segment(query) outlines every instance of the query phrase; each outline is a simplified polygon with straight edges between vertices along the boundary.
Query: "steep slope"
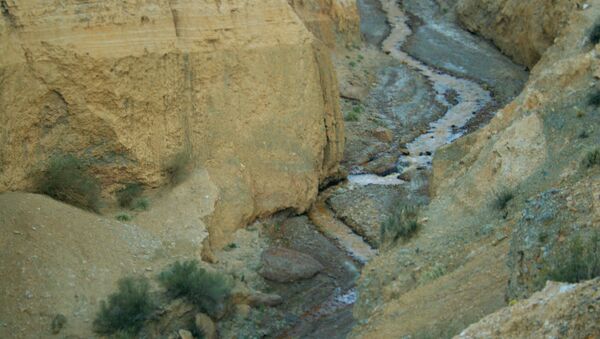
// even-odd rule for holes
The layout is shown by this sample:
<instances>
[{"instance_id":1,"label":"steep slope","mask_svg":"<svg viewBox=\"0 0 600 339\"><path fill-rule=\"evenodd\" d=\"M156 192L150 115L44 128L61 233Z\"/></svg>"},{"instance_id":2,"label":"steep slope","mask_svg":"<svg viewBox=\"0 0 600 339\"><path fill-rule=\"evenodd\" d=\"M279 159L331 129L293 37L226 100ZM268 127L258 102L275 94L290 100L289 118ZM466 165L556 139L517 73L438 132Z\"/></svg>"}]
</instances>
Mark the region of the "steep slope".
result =
<instances>
[{"instance_id":1,"label":"steep slope","mask_svg":"<svg viewBox=\"0 0 600 339\"><path fill-rule=\"evenodd\" d=\"M336 171L343 149L343 126L339 107L337 86L328 51L315 39L285 0L270 0L253 3L242 1L217 1L155 0L140 2L106 1L66 1L54 2L28 0L24 1L3 1L0 22L0 141L0 191L32 189L31 169L39 168L52 153L74 153L91 159L108 196L122 182L140 182L153 188L165 183L165 165L177 154L187 154L198 168L206 169L219 191L218 204L208 221L213 244L224 244L230 232L256 217L287 208L304 211L315 198L320 182Z\"/></svg>"},{"instance_id":2,"label":"steep slope","mask_svg":"<svg viewBox=\"0 0 600 339\"><path fill-rule=\"evenodd\" d=\"M446 337L458 334L464 327L505 304L508 277L519 274L505 265L509 251L507 243L513 228L521 219L524 202L539 193L558 187L567 189L577 184L595 190L599 166L582 166L582 159L600 143L598 107L594 99L598 94L599 63L597 57L600 47L591 43L589 37L600 13L600 2L592 1L587 9L571 11L568 22L534 68L523 92L511 103L499 112L488 126L441 149L434 157L431 191L433 196L431 204L421 213L426 222L417 236L380 255L365 267L358 287L359 297L354 313L360 324L353 332L354 337L381 338L408 335ZM493 206L502 192L509 192L515 197L504 207ZM538 13L521 12L519 20L526 22ZM576 219L582 222L581 227L588 227L588 217ZM543 8L544 1L529 2ZM590 196L597 196L599 192L593 191ZM534 33L526 30L521 34Z\"/></svg>"},{"instance_id":3,"label":"steep slope","mask_svg":"<svg viewBox=\"0 0 600 339\"><path fill-rule=\"evenodd\" d=\"M472 325L455 338L462 339L489 338L595 338L600 332L600 313L598 301L600 299L599 278L584 283L576 284L570 284L548 283L544 290L535 294L529 299L495 313L486 317L476 324Z\"/></svg>"},{"instance_id":4,"label":"steep slope","mask_svg":"<svg viewBox=\"0 0 600 339\"><path fill-rule=\"evenodd\" d=\"M2 303L0 310L0 336L4 338L38 338L51 336L51 323L54 317L61 313L67 320L61 335L92 336L91 326L100 301L115 289L115 281L125 275L145 273L135 268L152 268L151 262L161 245L160 240L132 224L122 224L114 220L104 219L92 214L39 195L20 193L1 193L0 198L0 230L3 235L0 239L0 273L2 277L0 284L0 299Z\"/></svg>"},{"instance_id":5,"label":"steep slope","mask_svg":"<svg viewBox=\"0 0 600 339\"><path fill-rule=\"evenodd\" d=\"M492 40L503 52L512 57L518 62L532 68L541 57L547 48L551 46L561 30L566 24L571 13L585 2L580 0L538 1L503 0L459 0L457 7L458 17L466 28Z\"/></svg>"}]
</instances>

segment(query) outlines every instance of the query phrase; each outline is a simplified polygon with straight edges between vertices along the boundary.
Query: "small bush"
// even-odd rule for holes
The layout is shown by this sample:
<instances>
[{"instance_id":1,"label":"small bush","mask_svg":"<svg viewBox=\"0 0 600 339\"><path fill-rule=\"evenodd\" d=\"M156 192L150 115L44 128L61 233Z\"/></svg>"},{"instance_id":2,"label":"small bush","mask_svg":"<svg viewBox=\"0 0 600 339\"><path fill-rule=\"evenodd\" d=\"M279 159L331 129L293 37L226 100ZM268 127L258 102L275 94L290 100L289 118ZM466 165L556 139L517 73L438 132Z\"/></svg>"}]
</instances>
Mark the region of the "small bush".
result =
<instances>
[{"instance_id":1,"label":"small bush","mask_svg":"<svg viewBox=\"0 0 600 339\"><path fill-rule=\"evenodd\" d=\"M119 213L116 217L117 220L123 222L131 221L132 220L132 216L126 213Z\"/></svg>"},{"instance_id":2,"label":"small bush","mask_svg":"<svg viewBox=\"0 0 600 339\"><path fill-rule=\"evenodd\" d=\"M600 276L600 231L595 231L589 239L585 241L579 236L572 240L569 245L564 247L551 262L548 269L542 271L543 281L548 280L573 283L591 279Z\"/></svg>"},{"instance_id":3,"label":"small bush","mask_svg":"<svg viewBox=\"0 0 600 339\"><path fill-rule=\"evenodd\" d=\"M594 92L588 97L588 104L591 106L595 107L599 107L600 105L600 90L598 90Z\"/></svg>"},{"instance_id":4,"label":"small bush","mask_svg":"<svg viewBox=\"0 0 600 339\"><path fill-rule=\"evenodd\" d=\"M121 279L118 283L118 292L111 294L108 298L108 303L103 301L100 306L100 310L93 323L94 331L100 334L107 335L115 333L126 333L137 334L142 327L144 322L155 309L155 305L149 293L150 289L148 279L143 277L129 277Z\"/></svg>"},{"instance_id":5,"label":"small bush","mask_svg":"<svg viewBox=\"0 0 600 339\"><path fill-rule=\"evenodd\" d=\"M381 243L394 243L401 238L408 239L416 233L420 227L418 220L418 212L415 206L407 206L396 211L381 225L380 234Z\"/></svg>"},{"instance_id":6,"label":"small bush","mask_svg":"<svg viewBox=\"0 0 600 339\"><path fill-rule=\"evenodd\" d=\"M506 189L504 189L499 192L495 194L494 200L492 204L495 209L501 211L505 210L508 205L509 202L513 200L515 196L513 191Z\"/></svg>"},{"instance_id":7,"label":"small bush","mask_svg":"<svg viewBox=\"0 0 600 339\"><path fill-rule=\"evenodd\" d=\"M351 111L347 113L344 118L345 121L354 122L359 121L359 115L357 112Z\"/></svg>"},{"instance_id":8,"label":"small bush","mask_svg":"<svg viewBox=\"0 0 600 339\"><path fill-rule=\"evenodd\" d=\"M349 65L352 69L353 68L356 66L356 62L355 61L351 61L350 63L349 61Z\"/></svg>"},{"instance_id":9,"label":"small bush","mask_svg":"<svg viewBox=\"0 0 600 339\"><path fill-rule=\"evenodd\" d=\"M51 330L53 334L58 334L66 324L67 322L67 317L62 314L56 314L51 323Z\"/></svg>"},{"instance_id":10,"label":"small bush","mask_svg":"<svg viewBox=\"0 0 600 339\"><path fill-rule=\"evenodd\" d=\"M159 275L159 281L166 289L168 294L174 298L183 297L196 306L203 312L213 315L217 314L222 305L229 296L231 288L231 282L222 274L209 272L200 267L195 259L191 261L181 262L177 261L166 270Z\"/></svg>"},{"instance_id":11,"label":"small bush","mask_svg":"<svg viewBox=\"0 0 600 339\"><path fill-rule=\"evenodd\" d=\"M593 28L590 34L590 42L595 45L599 43L600 41L600 22L593 27Z\"/></svg>"},{"instance_id":12,"label":"small bush","mask_svg":"<svg viewBox=\"0 0 600 339\"><path fill-rule=\"evenodd\" d=\"M134 210L143 211L145 211L149 209L150 205L150 203L148 199L146 198L140 198L136 200L135 201L133 207Z\"/></svg>"},{"instance_id":13,"label":"small bush","mask_svg":"<svg viewBox=\"0 0 600 339\"><path fill-rule=\"evenodd\" d=\"M595 149L593 150L588 152L585 156L583 160L583 166L587 168L591 168L600 165L600 149Z\"/></svg>"},{"instance_id":14,"label":"small bush","mask_svg":"<svg viewBox=\"0 0 600 339\"><path fill-rule=\"evenodd\" d=\"M37 186L39 192L47 195L53 198L78 207L96 212L99 212L101 187L98 182L89 172L89 166L83 160L72 155L55 155L49 159L47 167L38 180Z\"/></svg>"},{"instance_id":15,"label":"small bush","mask_svg":"<svg viewBox=\"0 0 600 339\"><path fill-rule=\"evenodd\" d=\"M191 160L190 155L185 152L180 152L173 157L168 163L164 171L169 181L172 185L176 185L184 181L190 172Z\"/></svg>"},{"instance_id":16,"label":"small bush","mask_svg":"<svg viewBox=\"0 0 600 339\"><path fill-rule=\"evenodd\" d=\"M141 184L137 183L128 183L125 187L120 190L116 193L119 206L126 208L131 208L134 201L136 199L142 194L143 188Z\"/></svg>"},{"instance_id":17,"label":"small bush","mask_svg":"<svg viewBox=\"0 0 600 339\"><path fill-rule=\"evenodd\" d=\"M590 134L586 131L584 130L579 133L578 138L582 139L586 139L590 137Z\"/></svg>"}]
</instances>

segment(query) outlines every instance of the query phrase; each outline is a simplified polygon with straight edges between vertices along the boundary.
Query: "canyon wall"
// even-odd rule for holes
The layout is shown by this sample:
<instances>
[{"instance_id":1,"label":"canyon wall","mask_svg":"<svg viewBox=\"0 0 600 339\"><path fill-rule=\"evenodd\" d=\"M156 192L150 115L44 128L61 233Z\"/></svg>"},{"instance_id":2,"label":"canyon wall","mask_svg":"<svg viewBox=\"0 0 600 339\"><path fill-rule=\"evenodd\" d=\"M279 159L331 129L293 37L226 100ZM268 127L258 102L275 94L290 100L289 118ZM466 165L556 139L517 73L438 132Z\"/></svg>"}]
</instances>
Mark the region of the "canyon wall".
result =
<instances>
[{"instance_id":1,"label":"canyon wall","mask_svg":"<svg viewBox=\"0 0 600 339\"><path fill-rule=\"evenodd\" d=\"M584 1L578 0L566 0L552 1L548 0L532 1L510 0L459 0L456 8L459 19L468 30L478 33L491 40L506 54L510 56L517 62L532 68L547 48L551 46L561 30L565 25L571 12L580 7Z\"/></svg>"},{"instance_id":2,"label":"canyon wall","mask_svg":"<svg viewBox=\"0 0 600 339\"><path fill-rule=\"evenodd\" d=\"M355 0L287 0L314 36L330 47L334 47L337 42L350 44L359 42L361 38L360 27L360 18L356 2Z\"/></svg>"},{"instance_id":3,"label":"canyon wall","mask_svg":"<svg viewBox=\"0 0 600 339\"><path fill-rule=\"evenodd\" d=\"M440 149L434 157L430 191L433 200L421 213L422 229L414 238L384 252L366 265L358 284L358 300L353 311L359 325L353 330L353 337L368 338L400 337L407 335L430 337L449 337L516 298L527 297L541 287L540 263L556 261L555 254L578 236L598 231L600 223L597 202L600 167L587 164L600 143L598 106L600 70L600 46L589 39L600 14L600 1L594 0L589 7L569 11L566 22L549 42L539 62L527 42L542 33L516 25L483 27L482 33L515 40L515 46L503 47L533 67L526 87L515 100L499 111L487 126ZM552 7L546 0L523 3L526 8L538 6L539 11L515 10L513 20L525 24L556 15L572 5ZM494 4L501 9L507 1L484 1L480 4ZM505 205L497 207L503 194L511 195ZM478 20L476 12L471 20Z\"/></svg>"},{"instance_id":4,"label":"canyon wall","mask_svg":"<svg viewBox=\"0 0 600 339\"><path fill-rule=\"evenodd\" d=\"M103 183L105 197L126 182L139 182L149 187L159 187L166 182L164 167L178 154L187 154L197 168L205 169L219 191L214 212L206 218L214 244L224 244L230 232L257 217L287 208L304 211L316 196L319 184L336 172L344 147L343 124L339 107L337 83L327 47L312 35L286 0L267 0L258 2L203 0L153 0L141 2L1 0L0 42L0 191L33 189L32 173L40 169L51 154L70 153L92 160L94 173ZM323 15L332 14L337 28L352 30L340 12L346 2L322 2L329 5Z\"/></svg>"}]
</instances>

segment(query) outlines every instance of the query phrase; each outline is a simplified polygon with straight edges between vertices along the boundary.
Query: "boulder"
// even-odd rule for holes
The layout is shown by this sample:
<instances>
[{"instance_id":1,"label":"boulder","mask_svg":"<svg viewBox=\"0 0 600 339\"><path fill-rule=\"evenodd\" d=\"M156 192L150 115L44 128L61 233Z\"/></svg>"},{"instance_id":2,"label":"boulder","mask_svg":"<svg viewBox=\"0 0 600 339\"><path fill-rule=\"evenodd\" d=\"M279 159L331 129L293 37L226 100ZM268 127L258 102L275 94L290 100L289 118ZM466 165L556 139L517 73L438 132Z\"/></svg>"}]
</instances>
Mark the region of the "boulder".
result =
<instances>
[{"instance_id":1,"label":"boulder","mask_svg":"<svg viewBox=\"0 0 600 339\"><path fill-rule=\"evenodd\" d=\"M216 339L217 337L216 327L212 319L207 315L203 313L198 313L195 317L195 324L196 328L199 332L203 334L205 339Z\"/></svg>"},{"instance_id":2,"label":"boulder","mask_svg":"<svg viewBox=\"0 0 600 339\"><path fill-rule=\"evenodd\" d=\"M263 252L261 258L261 262L262 266L258 273L266 279L279 282L291 282L303 279L311 278L324 268L322 264L309 255L296 251L279 247L277 248L271 248Z\"/></svg>"}]
</instances>

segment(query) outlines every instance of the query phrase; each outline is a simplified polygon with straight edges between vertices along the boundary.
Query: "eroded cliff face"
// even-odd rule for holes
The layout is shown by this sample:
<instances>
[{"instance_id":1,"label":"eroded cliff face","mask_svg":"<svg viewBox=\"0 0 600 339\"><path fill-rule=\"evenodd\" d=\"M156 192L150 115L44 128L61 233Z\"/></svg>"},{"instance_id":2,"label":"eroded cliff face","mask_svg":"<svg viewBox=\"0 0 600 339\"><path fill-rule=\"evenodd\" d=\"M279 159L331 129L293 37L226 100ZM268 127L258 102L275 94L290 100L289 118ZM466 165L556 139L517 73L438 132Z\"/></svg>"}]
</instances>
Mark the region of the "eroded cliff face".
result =
<instances>
[{"instance_id":1,"label":"eroded cliff face","mask_svg":"<svg viewBox=\"0 0 600 339\"><path fill-rule=\"evenodd\" d=\"M360 324L353 331L353 337L374 338L399 337L406 335L445 337L454 335L483 316L499 309L515 296L517 288L526 289L529 296L538 286L531 283L537 276L522 273L540 262L541 258L534 255L548 250L548 246L564 240L565 235L587 234L597 228L598 223L595 202L578 212L577 197L565 194L559 196L561 206L570 206L560 211L561 220L578 220L561 226L564 230L548 232L534 242L529 253L516 253L528 239L520 224L534 223L522 213L527 200L535 210L534 217L542 214L546 207L535 205L537 194L559 188L558 192L570 192L572 187L586 187L587 197L598 196L597 186L598 166L584 166L581 161L600 144L598 106L592 99L599 94L597 84L600 77L599 46L591 42L590 35L600 14L600 2L591 0L586 8L567 10L572 3L550 9L551 4L544 1L521 3L526 8L538 8L539 12L522 9L513 20L525 24L565 11L565 22L548 43L554 42L537 62L526 42L542 33L535 30L520 30L518 25L481 27L482 33L491 32L496 36L515 40L514 55L523 56L526 63L535 64L525 89L514 101L499 111L487 126L439 150L434 158L431 185L432 202L422 213L423 227L414 238L382 253L365 267L358 285L359 299L353 311ZM509 192L515 197L503 208L494 207L501 192ZM505 5L505 1L484 1L500 8ZM548 228L548 219L538 222ZM514 253L509 254L510 242Z\"/></svg>"},{"instance_id":2,"label":"eroded cliff face","mask_svg":"<svg viewBox=\"0 0 600 339\"><path fill-rule=\"evenodd\" d=\"M355 0L287 0L310 31L320 40L328 46L331 47L335 46L336 42L349 43L349 44L359 42L361 38L360 27L360 19L356 2Z\"/></svg>"},{"instance_id":3,"label":"eroded cliff face","mask_svg":"<svg viewBox=\"0 0 600 339\"><path fill-rule=\"evenodd\" d=\"M467 29L478 33L491 40L505 53L518 62L532 68L541 57L546 49L551 46L561 30L565 26L572 11L580 7L584 1L577 0L541 1L497 0L459 0L457 4L457 16Z\"/></svg>"},{"instance_id":4,"label":"eroded cliff face","mask_svg":"<svg viewBox=\"0 0 600 339\"><path fill-rule=\"evenodd\" d=\"M344 141L337 86L328 51L310 32L285 0L247 1L218 1L154 0L142 2L102 1L9 1L1 1L0 36L0 175L0 191L32 189L32 173L53 153L73 153L93 160L95 174L101 179L107 196L123 182L140 182L151 188L165 183L164 166L175 154L188 153L197 168L205 169L220 192L214 211L207 219L213 243L222 245L231 231L256 217L287 208L304 211L316 197L319 183L336 171L342 154ZM328 10L337 14L344 3L335 2Z\"/></svg>"}]
</instances>

